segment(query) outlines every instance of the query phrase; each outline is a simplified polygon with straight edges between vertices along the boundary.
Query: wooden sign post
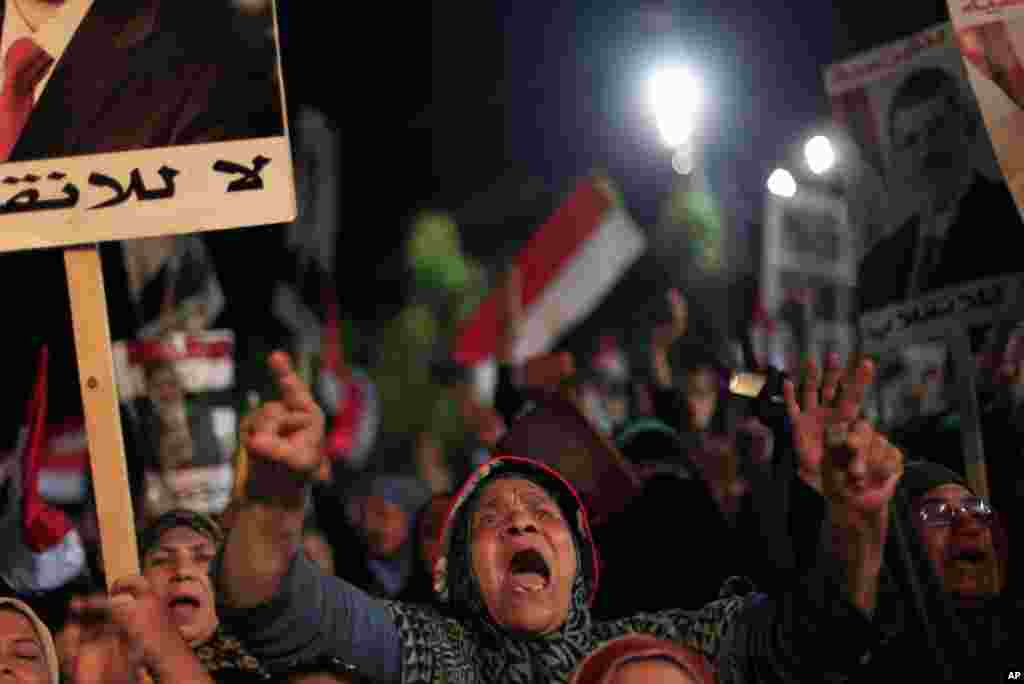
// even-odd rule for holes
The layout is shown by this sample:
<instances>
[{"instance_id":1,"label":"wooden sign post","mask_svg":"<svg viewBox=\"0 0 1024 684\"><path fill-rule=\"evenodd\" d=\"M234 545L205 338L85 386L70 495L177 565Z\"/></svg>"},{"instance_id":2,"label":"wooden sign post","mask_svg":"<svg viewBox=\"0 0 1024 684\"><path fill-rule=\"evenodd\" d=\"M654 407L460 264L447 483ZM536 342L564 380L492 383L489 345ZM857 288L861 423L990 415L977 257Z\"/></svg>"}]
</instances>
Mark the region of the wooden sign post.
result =
<instances>
[{"instance_id":1,"label":"wooden sign post","mask_svg":"<svg viewBox=\"0 0 1024 684\"><path fill-rule=\"evenodd\" d=\"M95 500L99 525L104 571L108 588L120 577L140 574L134 515L127 475L126 460L113 359L105 290L98 246L94 244L64 249L64 257L74 332L75 345Z\"/></svg>"}]
</instances>

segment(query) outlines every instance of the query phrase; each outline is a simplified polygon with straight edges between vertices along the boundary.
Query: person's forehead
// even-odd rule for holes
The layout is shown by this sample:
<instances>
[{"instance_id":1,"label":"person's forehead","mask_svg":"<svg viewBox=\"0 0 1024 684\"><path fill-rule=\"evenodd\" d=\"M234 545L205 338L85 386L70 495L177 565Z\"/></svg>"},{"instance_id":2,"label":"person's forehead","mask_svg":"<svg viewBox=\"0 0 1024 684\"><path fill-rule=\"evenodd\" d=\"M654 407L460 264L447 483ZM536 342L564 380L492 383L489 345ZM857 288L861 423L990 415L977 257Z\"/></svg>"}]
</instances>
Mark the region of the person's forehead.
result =
<instances>
[{"instance_id":1,"label":"person's forehead","mask_svg":"<svg viewBox=\"0 0 1024 684\"><path fill-rule=\"evenodd\" d=\"M22 613L12 608L0 608L0 638L7 640L18 640L27 638L36 641L37 637L35 630L30 619Z\"/></svg>"},{"instance_id":2,"label":"person's forehead","mask_svg":"<svg viewBox=\"0 0 1024 684\"><path fill-rule=\"evenodd\" d=\"M668 677L671 682L692 682L687 671L677 662L666 655L650 655L637 657L621 664L618 669L618 674L648 677Z\"/></svg>"},{"instance_id":3,"label":"person's forehead","mask_svg":"<svg viewBox=\"0 0 1024 684\"><path fill-rule=\"evenodd\" d=\"M527 479L510 477L500 479L487 485L484 490L481 497L481 505L487 505L496 503L501 500L506 500L516 496L520 497L527 496L531 498L542 498L553 502L552 497L539 485Z\"/></svg>"},{"instance_id":4,"label":"person's forehead","mask_svg":"<svg viewBox=\"0 0 1024 684\"><path fill-rule=\"evenodd\" d=\"M203 544L214 545L213 541L203 534L188 526L176 526L165 531L159 536L158 545L162 547L179 547L186 546L190 547Z\"/></svg>"}]
</instances>

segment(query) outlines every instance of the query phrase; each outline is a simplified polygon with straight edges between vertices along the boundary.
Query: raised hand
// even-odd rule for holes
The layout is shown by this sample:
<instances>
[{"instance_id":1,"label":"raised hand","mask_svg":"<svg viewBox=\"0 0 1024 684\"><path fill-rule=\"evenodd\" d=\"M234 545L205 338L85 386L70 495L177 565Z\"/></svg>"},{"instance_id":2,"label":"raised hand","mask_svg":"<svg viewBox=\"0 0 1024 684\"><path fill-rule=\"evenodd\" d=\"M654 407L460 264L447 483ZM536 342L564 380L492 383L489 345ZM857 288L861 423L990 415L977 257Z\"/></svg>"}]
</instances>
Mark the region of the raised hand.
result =
<instances>
[{"instance_id":1,"label":"raised hand","mask_svg":"<svg viewBox=\"0 0 1024 684\"><path fill-rule=\"evenodd\" d=\"M131 652L139 654L147 666L154 667L173 657L179 657L191 651L181 634L172 624L164 602L144 576L131 576L118 579L111 588L111 595L108 601L110 619L119 629Z\"/></svg>"},{"instance_id":2,"label":"raised hand","mask_svg":"<svg viewBox=\"0 0 1024 684\"><path fill-rule=\"evenodd\" d=\"M688 308L685 300L678 289L673 288L669 290L666 296L668 301L670 316L669 321L656 325L652 332L651 344L654 348L666 350L686 333L688 322Z\"/></svg>"},{"instance_id":3,"label":"raised hand","mask_svg":"<svg viewBox=\"0 0 1024 684\"><path fill-rule=\"evenodd\" d=\"M121 578L114 584L110 596L99 594L73 599L68 622L57 638L64 676L78 684L125 684L151 681L146 670L164 670L169 662L193 657L189 647L170 621L165 605L143 576Z\"/></svg>"},{"instance_id":4,"label":"raised hand","mask_svg":"<svg viewBox=\"0 0 1024 684\"><path fill-rule=\"evenodd\" d=\"M65 677L77 684L151 684L155 681L185 681L195 684L213 684L212 680L177 629L171 623L166 606L147 579L141 576L120 578L112 588L110 597L100 594L75 599L72 603L69 623L58 639L62 653L62 667Z\"/></svg>"},{"instance_id":5,"label":"raised hand","mask_svg":"<svg viewBox=\"0 0 1024 684\"><path fill-rule=\"evenodd\" d=\"M279 400L265 403L247 417L242 426L242 437L250 462L249 496L255 498L272 498L297 494L310 480L326 480L329 476L329 464L323 456L321 445L324 434L325 422L323 414L308 387L296 373L287 354L275 351L270 357L269 362L280 396Z\"/></svg>"},{"instance_id":6,"label":"raised hand","mask_svg":"<svg viewBox=\"0 0 1024 684\"><path fill-rule=\"evenodd\" d=\"M850 426L836 426L829 428L826 438L826 455L822 470L823 492L830 505L830 515L834 523L842 526L844 530L872 539L878 537L884 539L888 517L888 506L903 471L903 454L865 420L858 420Z\"/></svg>"},{"instance_id":7,"label":"raised hand","mask_svg":"<svg viewBox=\"0 0 1024 684\"><path fill-rule=\"evenodd\" d=\"M670 321L656 325L652 331L650 346L651 362L654 379L657 385L664 388L671 387L673 381L671 368L668 359L668 354L672 345L685 334L688 324L688 309L685 300L677 289L672 288L667 294L670 313Z\"/></svg>"},{"instance_id":8,"label":"raised hand","mask_svg":"<svg viewBox=\"0 0 1024 684\"><path fill-rule=\"evenodd\" d=\"M903 471L903 454L860 416L863 399L874 378L875 366L870 360L862 360L843 374L834 355L827 362L823 381L813 360L807 362L802 406L797 403L795 386L788 380L784 386L784 396L800 458L801 476L819 490L828 502L828 519L832 553L844 562L847 587L852 601L868 613L873 612L884 546L888 530L889 504Z\"/></svg>"},{"instance_id":9,"label":"raised hand","mask_svg":"<svg viewBox=\"0 0 1024 684\"><path fill-rule=\"evenodd\" d=\"M850 424L859 416L864 395L873 380L874 368L870 361L862 363L848 372L845 390L839 398L839 387L843 374L838 354L832 353L827 358L823 377L816 361L812 357L806 361L800 403L796 400L797 391L792 381L787 380L783 387L786 410L792 425L794 441L799 455L799 471L802 479L823 494L821 470L825 451L826 428L831 424Z\"/></svg>"}]
</instances>

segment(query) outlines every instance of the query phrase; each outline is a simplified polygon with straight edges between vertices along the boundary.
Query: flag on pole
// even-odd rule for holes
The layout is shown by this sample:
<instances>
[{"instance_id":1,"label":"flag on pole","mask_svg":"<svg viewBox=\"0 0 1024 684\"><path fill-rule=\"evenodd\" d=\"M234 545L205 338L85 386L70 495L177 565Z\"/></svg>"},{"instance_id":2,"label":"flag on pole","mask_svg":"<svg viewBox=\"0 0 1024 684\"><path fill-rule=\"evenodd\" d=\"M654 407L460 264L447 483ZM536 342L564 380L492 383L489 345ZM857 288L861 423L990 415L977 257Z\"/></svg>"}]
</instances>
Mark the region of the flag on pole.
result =
<instances>
[{"instance_id":1,"label":"flag on pole","mask_svg":"<svg viewBox=\"0 0 1024 684\"><path fill-rule=\"evenodd\" d=\"M46 447L40 456L38 483L40 495L48 502L60 505L72 505L84 503L89 498L89 456L86 430L83 417L78 416L67 419L63 424L50 425L47 432Z\"/></svg>"},{"instance_id":2,"label":"flag on pole","mask_svg":"<svg viewBox=\"0 0 1024 684\"><path fill-rule=\"evenodd\" d=\"M323 449L330 461L343 461L350 469L361 470L366 464L377 435L380 419L380 410L375 385L366 373L350 366L346 361L340 313L333 285L325 289L324 299L327 317L323 327L319 374L317 380L317 395L325 409L328 427Z\"/></svg>"},{"instance_id":3,"label":"flag on pole","mask_svg":"<svg viewBox=\"0 0 1024 684\"><path fill-rule=\"evenodd\" d=\"M515 359L520 362L549 350L557 339L593 311L614 285L646 249L646 238L625 211L616 202L602 179L588 179L578 185L572 194L536 232L515 258L521 276L522 325L514 352ZM494 358L501 335L503 293L497 290L489 295L461 329L456 339L455 359L466 366L479 366Z\"/></svg>"},{"instance_id":4,"label":"flag on pole","mask_svg":"<svg viewBox=\"0 0 1024 684\"><path fill-rule=\"evenodd\" d=\"M39 490L41 458L46 442L48 349L41 350L36 382L28 408L27 421L7 469L7 482L2 486L7 489L6 506L0 514L0 538L4 539L5 552L0 560L0 575L18 593L29 593L53 590L78 577L85 568L85 555L81 538L66 514L44 500Z\"/></svg>"}]
</instances>

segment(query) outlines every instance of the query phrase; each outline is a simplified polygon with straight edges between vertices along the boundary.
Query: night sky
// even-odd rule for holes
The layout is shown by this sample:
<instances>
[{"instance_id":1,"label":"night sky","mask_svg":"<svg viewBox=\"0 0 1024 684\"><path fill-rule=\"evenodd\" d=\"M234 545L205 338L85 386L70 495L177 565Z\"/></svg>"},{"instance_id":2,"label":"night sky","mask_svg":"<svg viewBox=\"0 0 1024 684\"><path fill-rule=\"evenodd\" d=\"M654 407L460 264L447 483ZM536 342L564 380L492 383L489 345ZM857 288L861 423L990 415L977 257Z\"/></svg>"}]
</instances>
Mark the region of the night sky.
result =
<instances>
[{"instance_id":1,"label":"night sky","mask_svg":"<svg viewBox=\"0 0 1024 684\"><path fill-rule=\"evenodd\" d=\"M356 318L381 318L401 305L403 294L400 247L412 214L427 206L456 211L466 249L483 259L500 260L542 217L579 176L595 168L607 169L624 194L630 212L647 230L673 180L668 154L661 146L642 90L651 65L666 58L683 59L703 76L708 103L704 120L708 182L730 213L735 241L746 242L763 206L763 184L772 167L795 156L808 128L831 114L821 78L824 65L946 19L945 2L890 3L883 19L874 3L750 0L651 2L558 2L344 4L329 22L308 3L280 2L285 77L290 107L307 102L325 111L341 130L343 171L339 183L343 209L338 263L343 307ZM662 285L660 278L648 278L630 297ZM528 179L536 192L522 196Z\"/></svg>"}]
</instances>

